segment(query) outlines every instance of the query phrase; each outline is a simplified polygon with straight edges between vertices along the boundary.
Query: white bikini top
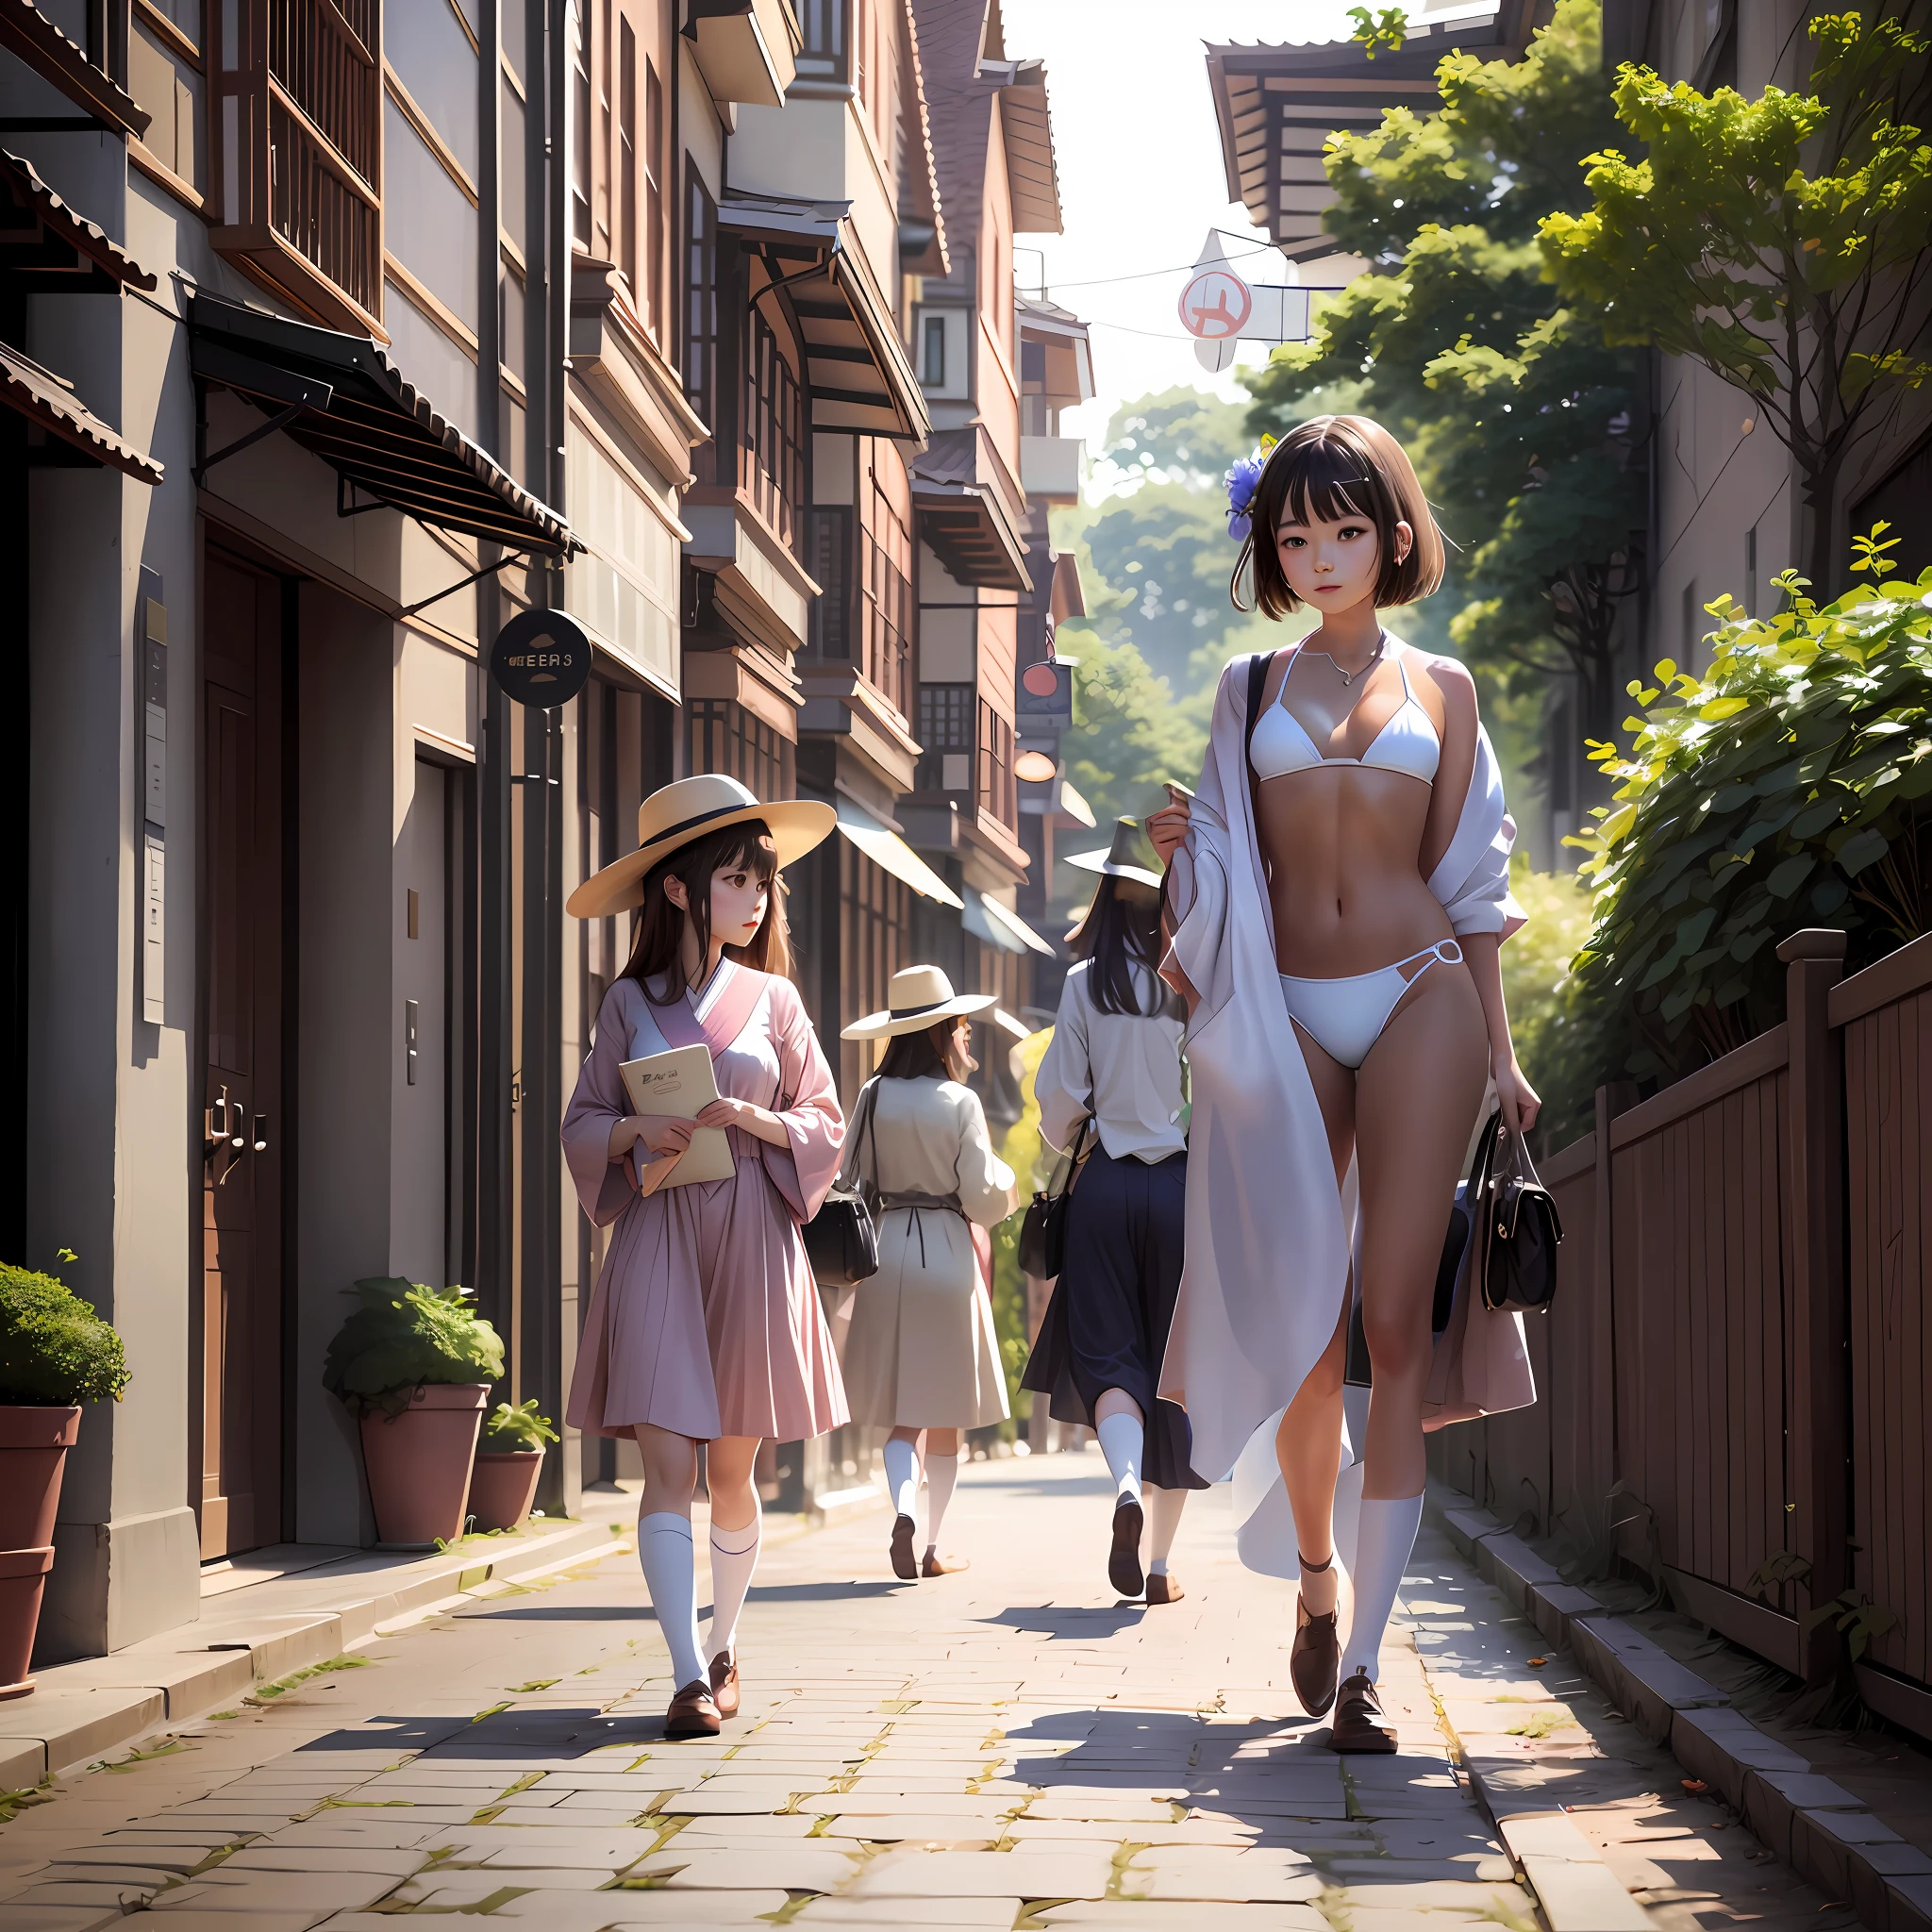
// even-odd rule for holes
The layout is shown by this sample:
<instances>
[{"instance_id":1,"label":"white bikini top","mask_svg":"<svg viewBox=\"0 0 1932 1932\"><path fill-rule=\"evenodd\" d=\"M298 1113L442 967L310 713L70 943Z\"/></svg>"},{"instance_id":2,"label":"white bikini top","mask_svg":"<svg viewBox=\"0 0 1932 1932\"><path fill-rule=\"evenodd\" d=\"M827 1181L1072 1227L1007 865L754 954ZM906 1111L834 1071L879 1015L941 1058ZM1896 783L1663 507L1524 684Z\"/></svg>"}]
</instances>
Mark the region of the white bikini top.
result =
<instances>
[{"instance_id":1,"label":"white bikini top","mask_svg":"<svg viewBox=\"0 0 1932 1932\"><path fill-rule=\"evenodd\" d=\"M1441 743L1431 719L1413 695L1401 657L1396 660L1405 693L1405 701L1384 724L1359 758L1324 757L1285 703L1288 678L1285 674L1276 701L1268 707L1255 727L1250 745L1250 759L1256 775L1262 780L1326 765L1394 771L1431 784L1440 765Z\"/></svg>"}]
</instances>

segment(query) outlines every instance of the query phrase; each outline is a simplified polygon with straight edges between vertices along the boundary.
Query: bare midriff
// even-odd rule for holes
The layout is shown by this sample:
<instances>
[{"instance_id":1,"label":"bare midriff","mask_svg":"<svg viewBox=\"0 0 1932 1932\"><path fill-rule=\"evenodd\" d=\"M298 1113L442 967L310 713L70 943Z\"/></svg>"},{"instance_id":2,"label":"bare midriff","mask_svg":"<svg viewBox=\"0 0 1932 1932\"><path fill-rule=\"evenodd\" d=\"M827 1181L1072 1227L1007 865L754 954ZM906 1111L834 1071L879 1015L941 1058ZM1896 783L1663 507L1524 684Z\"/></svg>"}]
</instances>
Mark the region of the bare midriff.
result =
<instances>
[{"instance_id":1,"label":"bare midriff","mask_svg":"<svg viewBox=\"0 0 1932 1932\"><path fill-rule=\"evenodd\" d=\"M1292 772L1259 782L1257 808L1258 845L1268 873L1278 972L1301 978L1335 978L1365 974L1391 965L1454 935L1448 918L1420 872L1420 856L1433 788L1409 774L1337 760L1332 767Z\"/></svg>"}]
</instances>

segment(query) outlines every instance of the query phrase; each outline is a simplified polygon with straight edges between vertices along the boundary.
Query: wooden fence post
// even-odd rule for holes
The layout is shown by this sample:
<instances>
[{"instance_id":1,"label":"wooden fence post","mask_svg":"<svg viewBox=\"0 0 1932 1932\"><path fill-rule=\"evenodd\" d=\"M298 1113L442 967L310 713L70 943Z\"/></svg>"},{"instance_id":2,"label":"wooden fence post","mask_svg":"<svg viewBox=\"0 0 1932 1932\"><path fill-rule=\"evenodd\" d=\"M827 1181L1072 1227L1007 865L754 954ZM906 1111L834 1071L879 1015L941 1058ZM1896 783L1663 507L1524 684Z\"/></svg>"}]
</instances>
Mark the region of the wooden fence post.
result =
<instances>
[{"instance_id":1,"label":"wooden fence post","mask_svg":"<svg viewBox=\"0 0 1932 1932\"><path fill-rule=\"evenodd\" d=\"M1792 1236L1791 1409L1787 1507L1791 1516L1790 1545L1810 1563L1801 1594L1812 1608L1837 1596L1850 1583L1847 1505L1847 1316L1843 1257L1844 1127L1842 1099L1842 1041L1830 1029L1828 994L1841 977L1847 935L1835 929L1805 929L1790 935L1776 950L1788 966L1789 1089L1787 1137ZM1825 1624L1806 1638L1801 1646L1807 1681L1818 1682L1835 1673L1842 1649L1836 1631Z\"/></svg>"},{"instance_id":2,"label":"wooden fence post","mask_svg":"<svg viewBox=\"0 0 1932 1932\"><path fill-rule=\"evenodd\" d=\"M1590 1465L1602 1481L1601 1491L1587 1500L1592 1509L1605 1507L1610 1488L1624 1473L1619 1446L1619 1415L1622 1389L1619 1377L1614 1266L1612 1124L1616 1117L1637 1104L1640 1092L1634 1081L1623 1080L1601 1085L1595 1092L1595 1251L1592 1259L1592 1307L1590 1329L1591 1363L1591 1375Z\"/></svg>"}]
</instances>

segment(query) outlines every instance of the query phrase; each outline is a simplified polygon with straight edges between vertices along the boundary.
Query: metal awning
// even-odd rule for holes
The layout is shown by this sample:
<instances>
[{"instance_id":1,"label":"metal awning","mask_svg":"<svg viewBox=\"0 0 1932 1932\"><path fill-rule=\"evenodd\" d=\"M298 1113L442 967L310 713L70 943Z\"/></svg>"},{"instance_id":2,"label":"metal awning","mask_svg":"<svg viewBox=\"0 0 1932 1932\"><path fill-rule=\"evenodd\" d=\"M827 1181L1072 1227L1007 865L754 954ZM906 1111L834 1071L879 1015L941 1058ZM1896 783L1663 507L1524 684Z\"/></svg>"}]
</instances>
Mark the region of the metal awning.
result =
<instances>
[{"instance_id":1,"label":"metal awning","mask_svg":"<svg viewBox=\"0 0 1932 1932\"><path fill-rule=\"evenodd\" d=\"M158 280L108 238L105 231L72 208L25 158L0 149L0 275L19 293L96 292L116 294L124 288L154 291Z\"/></svg>"},{"instance_id":2,"label":"metal awning","mask_svg":"<svg viewBox=\"0 0 1932 1932\"><path fill-rule=\"evenodd\" d=\"M89 60L86 51L71 39L33 0L0 0L0 44L71 100L88 109L90 122L104 131L144 136L152 119L123 88Z\"/></svg>"},{"instance_id":3,"label":"metal awning","mask_svg":"<svg viewBox=\"0 0 1932 1932\"><path fill-rule=\"evenodd\" d=\"M963 902L943 880L901 837L850 801L841 796L834 801L840 833L866 857L923 896L953 908L963 908Z\"/></svg>"},{"instance_id":4,"label":"metal awning","mask_svg":"<svg viewBox=\"0 0 1932 1932\"><path fill-rule=\"evenodd\" d=\"M153 486L162 482L163 466L129 443L81 403L70 383L5 343L0 343L0 402L61 443L80 452L92 464L111 467L135 479ZM36 459L30 443L28 461Z\"/></svg>"},{"instance_id":5,"label":"metal awning","mask_svg":"<svg viewBox=\"0 0 1932 1932\"><path fill-rule=\"evenodd\" d=\"M1023 500L1017 484L1008 485L997 454L982 424L935 433L928 447L913 460L910 488L922 538L958 584L1024 592L1031 589L1024 535L1010 505Z\"/></svg>"},{"instance_id":6,"label":"metal awning","mask_svg":"<svg viewBox=\"0 0 1932 1932\"><path fill-rule=\"evenodd\" d=\"M719 225L762 255L795 319L806 363L806 387L813 429L852 431L923 441L930 432L930 413L900 336L890 302L874 281L853 230L849 203L796 201L772 196L737 196L719 205Z\"/></svg>"},{"instance_id":7,"label":"metal awning","mask_svg":"<svg viewBox=\"0 0 1932 1932\"><path fill-rule=\"evenodd\" d=\"M969 887L962 914L962 924L966 931L997 949L1017 954L1030 950L1050 958L1058 957L1054 948L1010 908Z\"/></svg>"},{"instance_id":8,"label":"metal awning","mask_svg":"<svg viewBox=\"0 0 1932 1932\"><path fill-rule=\"evenodd\" d=\"M367 337L330 331L196 292L190 301L191 353L194 375L204 383L226 388L271 413L269 422L244 439L201 459L196 479L216 462L277 428L329 464L346 483L408 517L517 550L566 555L583 549L563 517L525 491L399 373L385 351Z\"/></svg>"}]
</instances>

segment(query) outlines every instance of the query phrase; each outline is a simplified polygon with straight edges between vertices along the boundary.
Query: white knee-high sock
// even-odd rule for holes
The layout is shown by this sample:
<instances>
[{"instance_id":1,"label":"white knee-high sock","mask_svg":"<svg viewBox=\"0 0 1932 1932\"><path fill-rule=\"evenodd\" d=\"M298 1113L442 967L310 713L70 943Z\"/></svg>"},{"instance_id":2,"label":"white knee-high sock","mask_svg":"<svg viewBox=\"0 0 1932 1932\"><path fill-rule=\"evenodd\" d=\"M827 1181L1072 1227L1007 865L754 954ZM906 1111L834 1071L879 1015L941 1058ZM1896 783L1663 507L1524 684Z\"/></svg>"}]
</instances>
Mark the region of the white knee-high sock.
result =
<instances>
[{"instance_id":1,"label":"white knee-high sock","mask_svg":"<svg viewBox=\"0 0 1932 1932\"><path fill-rule=\"evenodd\" d=\"M761 1511L749 1525L726 1531L714 1524L709 1531L713 1609L708 1650L713 1657L726 1653L735 1660L736 1627L758 1563L761 1545Z\"/></svg>"},{"instance_id":2,"label":"white knee-high sock","mask_svg":"<svg viewBox=\"0 0 1932 1932\"><path fill-rule=\"evenodd\" d=\"M958 1455L941 1456L928 1453L924 1463L929 1494L929 1523L927 1541L927 1551L936 1550L942 1520L955 1490L959 1459Z\"/></svg>"},{"instance_id":3,"label":"white knee-high sock","mask_svg":"<svg viewBox=\"0 0 1932 1932\"><path fill-rule=\"evenodd\" d=\"M672 1512L656 1512L640 1517L639 1548L641 1568L662 1636L669 1651L676 1689L707 1675L700 1655L692 1532L689 1519Z\"/></svg>"},{"instance_id":4,"label":"white knee-high sock","mask_svg":"<svg viewBox=\"0 0 1932 1932\"><path fill-rule=\"evenodd\" d=\"M1149 1555L1148 1574L1165 1575L1168 1572L1168 1558L1188 1495L1185 1489L1168 1489L1149 1484L1142 1493L1146 1508Z\"/></svg>"},{"instance_id":5,"label":"white knee-high sock","mask_svg":"<svg viewBox=\"0 0 1932 1932\"><path fill-rule=\"evenodd\" d=\"M1365 1473L1364 1454L1371 1391L1349 1383L1343 1390L1346 1434L1343 1462L1338 1476L1332 1511L1333 1545L1341 1569L1352 1576L1355 1569L1357 1529Z\"/></svg>"},{"instance_id":6,"label":"white knee-high sock","mask_svg":"<svg viewBox=\"0 0 1932 1932\"><path fill-rule=\"evenodd\" d=\"M1373 1682L1378 1677L1380 1645L1421 1523L1424 1498L1420 1495L1400 1499L1363 1499L1359 1506L1355 1565L1352 1575L1355 1594L1354 1615L1341 1663L1341 1676L1344 1679L1364 1669Z\"/></svg>"},{"instance_id":7,"label":"white knee-high sock","mask_svg":"<svg viewBox=\"0 0 1932 1932\"><path fill-rule=\"evenodd\" d=\"M1141 1420L1123 1411L1108 1415L1097 1424L1095 1432L1108 1467L1117 1484L1117 1500L1140 1501L1141 1493L1141 1467L1144 1442L1144 1428Z\"/></svg>"},{"instance_id":8,"label":"white knee-high sock","mask_svg":"<svg viewBox=\"0 0 1932 1932\"><path fill-rule=\"evenodd\" d=\"M914 1512L919 1472L916 1444L901 1440L889 1440L883 1447L883 1458L890 1496L896 1515L911 1516Z\"/></svg>"}]
</instances>

